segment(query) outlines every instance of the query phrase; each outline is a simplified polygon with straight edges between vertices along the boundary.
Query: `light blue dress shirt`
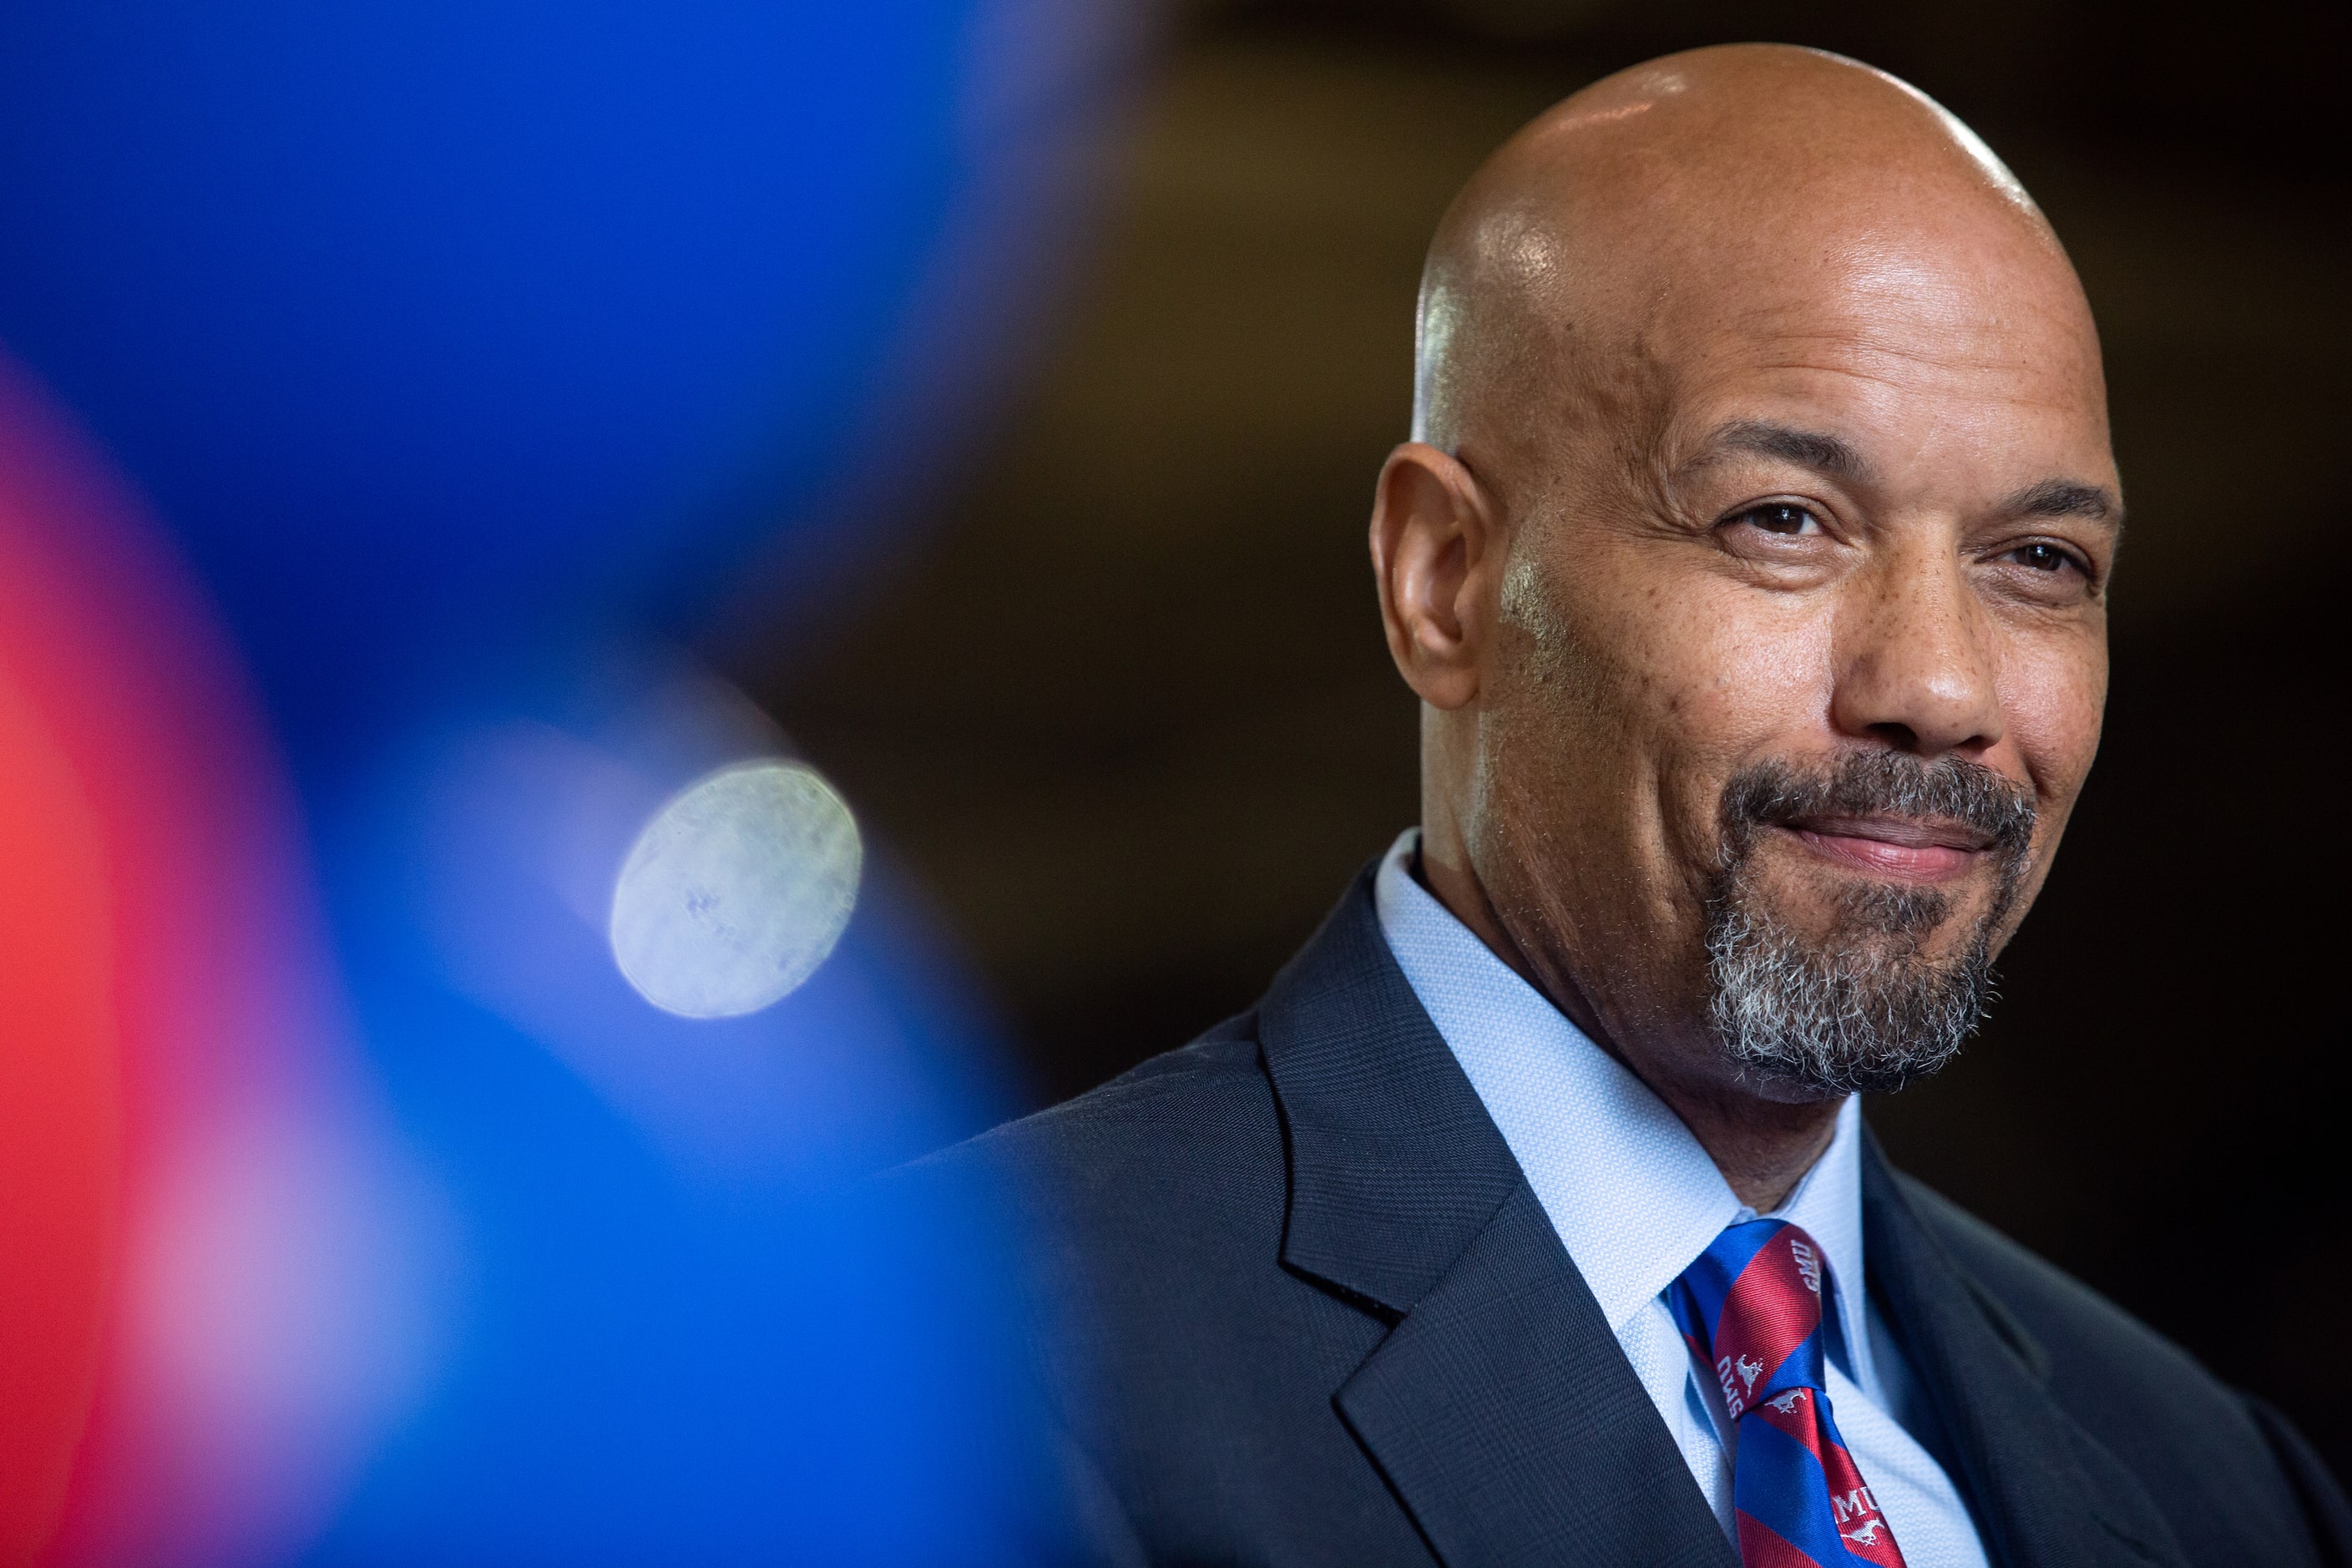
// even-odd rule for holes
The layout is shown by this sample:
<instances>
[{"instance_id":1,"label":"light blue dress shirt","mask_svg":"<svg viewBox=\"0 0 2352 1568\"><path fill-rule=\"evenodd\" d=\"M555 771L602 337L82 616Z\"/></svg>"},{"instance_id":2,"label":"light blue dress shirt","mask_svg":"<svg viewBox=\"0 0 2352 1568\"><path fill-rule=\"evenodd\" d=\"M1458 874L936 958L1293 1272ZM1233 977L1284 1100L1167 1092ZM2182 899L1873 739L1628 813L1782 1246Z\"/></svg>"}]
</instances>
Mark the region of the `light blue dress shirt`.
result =
<instances>
[{"instance_id":1,"label":"light blue dress shirt","mask_svg":"<svg viewBox=\"0 0 2352 1568\"><path fill-rule=\"evenodd\" d=\"M1487 1108L1727 1534L1733 1531L1732 1470L1738 1435L1713 1379L1700 1375L1665 1306L1664 1290L1726 1226L1758 1216L1740 1203L1696 1138L1662 1100L1507 966L1412 876L1418 830L1402 836L1381 867L1374 889L1380 923L1403 973ZM1910 1369L1869 1301L1864 1281L1860 1179L1860 1100L1843 1106L1830 1147L1772 1216L1800 1225L1822 1248L1832 1281L1826 1388L1837 1423L1910 1568L1984 1568L1984 1547L1949 1478L1899 1417L1916 1409Z\"/></svg>"}]
</instances>

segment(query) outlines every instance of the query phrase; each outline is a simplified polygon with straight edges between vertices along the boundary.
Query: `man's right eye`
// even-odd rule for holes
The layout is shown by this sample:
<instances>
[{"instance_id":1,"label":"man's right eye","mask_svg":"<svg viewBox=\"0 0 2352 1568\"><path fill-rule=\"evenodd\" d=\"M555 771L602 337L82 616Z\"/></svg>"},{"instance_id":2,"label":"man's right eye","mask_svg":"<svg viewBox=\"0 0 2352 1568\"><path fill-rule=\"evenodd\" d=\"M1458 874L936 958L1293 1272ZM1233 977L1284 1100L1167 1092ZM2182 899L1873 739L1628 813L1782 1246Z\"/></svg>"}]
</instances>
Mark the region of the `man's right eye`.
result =
<instances>
[{"instance_id":1,"label":"man's right eye","mask_svg":"<svg viewBox=\"0 0 2352 1568\"><path fill-rule=\"evenodd\" d=\"M1730 521L1736 522L1747 522L1765 531L1790 536L1822 531L1818 519L1806 508L1793 503L1774 502L1750 508L1735 515Z\"/></svg>"}]
</instances>

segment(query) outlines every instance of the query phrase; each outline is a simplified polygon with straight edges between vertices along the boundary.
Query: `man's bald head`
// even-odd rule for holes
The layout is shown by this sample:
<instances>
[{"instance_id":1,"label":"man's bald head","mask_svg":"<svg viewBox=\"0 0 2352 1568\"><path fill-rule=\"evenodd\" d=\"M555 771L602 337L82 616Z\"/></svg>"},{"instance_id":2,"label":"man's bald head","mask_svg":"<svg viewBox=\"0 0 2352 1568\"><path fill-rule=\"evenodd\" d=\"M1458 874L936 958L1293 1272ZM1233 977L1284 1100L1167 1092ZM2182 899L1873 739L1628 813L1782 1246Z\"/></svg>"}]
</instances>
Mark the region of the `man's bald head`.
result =
<instances>
[{"instance_id":1,"label":"man's bald head","mask_svg":"<svg viewBox=\"0 0 2352 1568\"><path fill-rule=\"evenodd\" d=\"M1413 437L1455 452L1466 434L1496 422L1523 430L1528 406L1581 391L1626 393L1627 356L1651 360L1675 352L1675 326L1715 325L1727 310L1765 317L1793 296L1816 303L1825 285L1843 282L1863 304L1913 294L1931 274L1946 310L1986 310L2005 297L2063 314L2096 366L2087 307L2053 233L2020 183L1968 126L1905 82L1843 57L1785 46L1737 44L1673 55L1602 79L1540 116L1493 155L1454 201L1435 234L1424 270L1416 334Z\"/></svg>"},{"instance_id":2,"label":"man's bald head","mask_svg":"<svg viewBox=\"0 0 2352 1568\"><path fill-rule=\"evenodd\" d=\"M1454 204L1432 246L1421 303L1414 433L1382 469L1370 538L1391 650L1423 704L1423 873L1452 910L1685 1116L1743 1192L1772 1198L1828 1136L1822 1110L1856 1087L1890 1088L1939 1063L1975 1024L1991 961L2034 897L2096 747L2105 680L2105 613L2120 512L2095 334L2081 289L2051 228L2014 179L1967 128L1911 89L1852 60L1753 45L1679 54L1612 77L1560 104L1496 153Z\"/></svg>"}]
</instances>

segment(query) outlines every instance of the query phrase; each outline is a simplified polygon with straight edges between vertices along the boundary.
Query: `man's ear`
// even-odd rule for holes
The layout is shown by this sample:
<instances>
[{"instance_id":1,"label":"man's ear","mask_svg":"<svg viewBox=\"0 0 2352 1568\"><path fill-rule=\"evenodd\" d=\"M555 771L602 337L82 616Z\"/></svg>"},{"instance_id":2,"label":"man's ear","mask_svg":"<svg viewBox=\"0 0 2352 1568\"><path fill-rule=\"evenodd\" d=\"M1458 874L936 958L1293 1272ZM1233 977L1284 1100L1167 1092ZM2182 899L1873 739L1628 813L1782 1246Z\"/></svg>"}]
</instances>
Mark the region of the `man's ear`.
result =
<instances>
[{"instance_id":1,"label":"man's ear","mask_svg":"<svg viewBox=\"0 0 2352 1568\"><path fill-rule=\"evenodd\" d=\"M1500 565L1499 532L1476 479L1460 461L1431 445L1409 441L1391 451L1380 475L1370 531L1370 545L1389 647L1404 681L1426 702L1441 710L1463 707L1477 695L1484 641L1490 635L1496 588L1491 580Z\"/></svg>"}]
</instances>

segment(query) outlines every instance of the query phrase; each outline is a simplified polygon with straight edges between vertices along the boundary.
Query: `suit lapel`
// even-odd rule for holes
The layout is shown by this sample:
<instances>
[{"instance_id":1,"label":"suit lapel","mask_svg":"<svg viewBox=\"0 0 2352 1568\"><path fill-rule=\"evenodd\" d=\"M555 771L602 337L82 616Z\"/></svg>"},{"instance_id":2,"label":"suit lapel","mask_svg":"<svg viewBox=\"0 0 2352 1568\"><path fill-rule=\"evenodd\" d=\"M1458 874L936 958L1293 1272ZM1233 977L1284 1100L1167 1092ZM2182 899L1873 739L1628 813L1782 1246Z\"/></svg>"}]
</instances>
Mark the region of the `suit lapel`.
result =
<instances>
[{"instance_id":1,"label":"suit lapel","mask_svg":"<svg viewBox=\"0 0 2352 1568\"><path fill-rule=\"evenodd\" d=\"M1395 964L1379 931L1367 871L1315 939L1276 980L1260 1011L1261 1037L1290 1142L1291 1186L1282 1262L1394 1326L1334 1396L1337 1408L1447 1568L1510 1564L1736 1563L1736 1556L1491 1118Z\"/></svg>"},{"instance_id":2,"label":"suit lapel","mask_svg":"<svg viewBox=\"0 0 2352 1568\"><path fill-rule=\"evenodd\" d=\"M2107 1564L2181 1564L2184 1560L2172 1533L2143 1487L2111 1454L2068 1417L2047 1389L2042 1349L1958 1265L1908 1200L1872 1138L1863 1151L1864 1217L1868 1270L1947 1435L1960 1473L1953 1478L1969 1498L1993 1562L2015 1568Z\"/></svg>"},{"instance_id":3,"label":"suit lapel","mask_svg":"<svg viewBox=\"0 0 2352 1568\"><path fill-rule=\"evenodd\" d=\"M1730 1545L1528 1185L1521 1183L1465 1254L1339 1393L1337 1405L1448 1568L1496 1564L1736 1563Z\"/></svg>"}]
</instances>

